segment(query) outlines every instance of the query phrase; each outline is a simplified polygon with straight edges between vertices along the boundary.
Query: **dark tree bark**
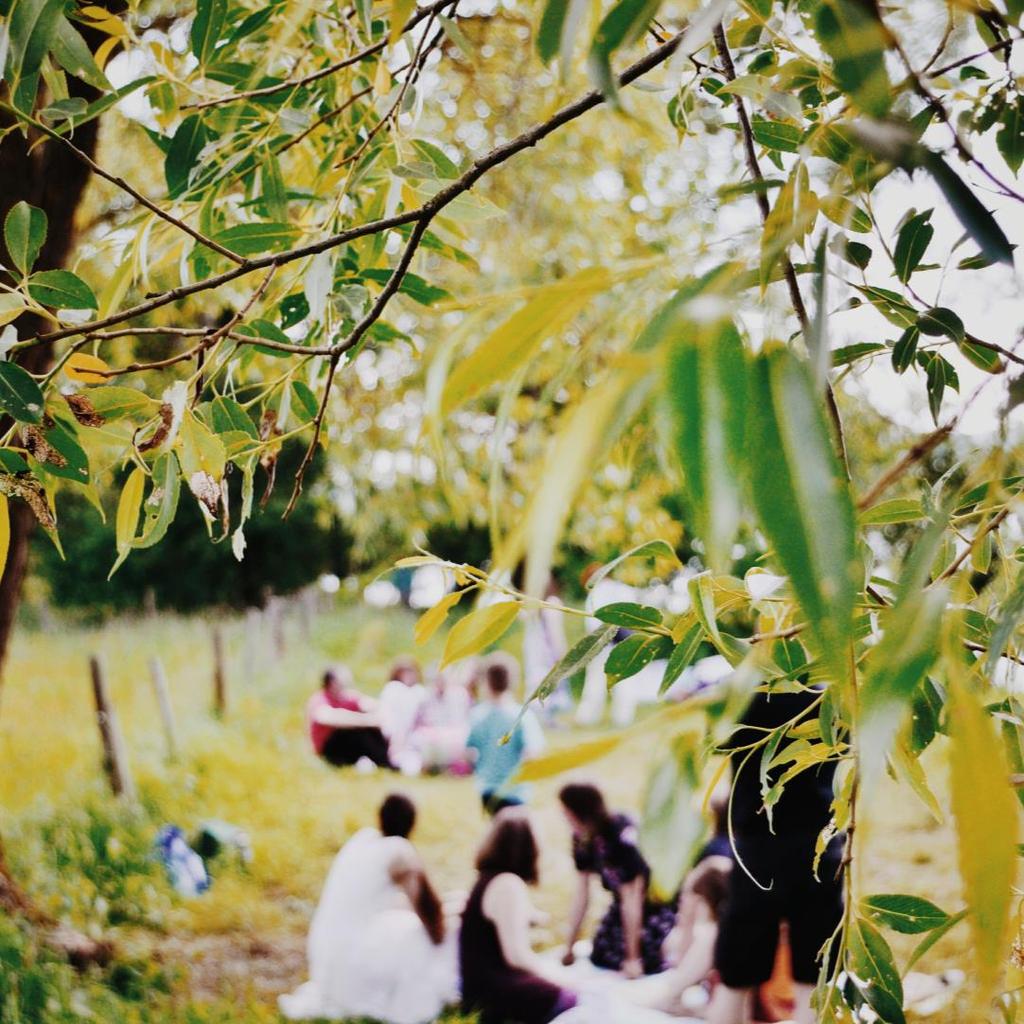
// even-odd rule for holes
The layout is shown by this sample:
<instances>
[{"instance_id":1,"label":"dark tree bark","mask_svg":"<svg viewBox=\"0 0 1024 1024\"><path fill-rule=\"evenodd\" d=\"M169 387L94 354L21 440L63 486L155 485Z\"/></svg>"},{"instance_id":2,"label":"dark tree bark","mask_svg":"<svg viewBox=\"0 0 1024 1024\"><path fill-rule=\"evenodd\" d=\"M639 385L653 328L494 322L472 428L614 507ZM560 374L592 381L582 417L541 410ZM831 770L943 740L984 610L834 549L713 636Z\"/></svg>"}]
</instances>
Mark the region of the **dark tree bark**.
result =
<instances>
[{"instance_id":1,"label":"dark tree bark","mask_svg":"<svg viewBox=\"0 0 1024 1024\"><path fill-rule=\"evenodd\" d=\"M23 200L45 212L48 222L47 236L35 268L55 270L64 266L74 246L76 213L89 180L90 171L69 149L58 142L13 130L0 137L0 224L14 205ZM0 913L23 917L38 927L46 942L68 957L77 966L109 960L111 947L58 924L40 911L11 876L0 841ZM0 695L2 690L7 654L28 567L30 537L36 522L33 513L21 499L10 501L10 541L7 559L0 582ZM18 361L27 371L36 374L47 371L55 355L50 345L30 347ZM96 151L99 127L98 118L75 132L75 144L92 157ZM21 338L31 337L47 328L37 316L26 315L14 322ZM81 82L68 78L69 93L90 102L99 96L95 90ZM82 35L93 49L104 37L82 27ZM5 266L10 262L0 240L0 251ZM0 418L0 429L6 429L11 421ZM10 122L0 119L0 127L7 128Z\"/></svg>"}]
</instances>

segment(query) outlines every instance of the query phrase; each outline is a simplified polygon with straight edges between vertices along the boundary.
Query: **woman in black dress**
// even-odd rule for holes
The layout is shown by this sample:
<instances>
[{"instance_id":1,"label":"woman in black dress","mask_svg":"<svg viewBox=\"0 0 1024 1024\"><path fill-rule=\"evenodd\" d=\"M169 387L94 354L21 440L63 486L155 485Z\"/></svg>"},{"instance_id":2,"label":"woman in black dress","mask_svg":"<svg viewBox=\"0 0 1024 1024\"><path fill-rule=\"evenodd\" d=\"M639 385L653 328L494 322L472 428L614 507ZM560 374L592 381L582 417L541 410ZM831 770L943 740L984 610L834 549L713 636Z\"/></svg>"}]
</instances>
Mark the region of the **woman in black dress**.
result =
<instances>
[{"instance_id":1,"label":"woman in black dress","mask_svg":"<svg viewBox=\"0 0 1024 1024\"><path fill-rule=\"evenodd\" d=\"M636 826L626 815L609 813L600 790L588 784L569 784L561 790L559 797L573 832L573 853L580 880L572 915L563 964L572 964L574 957L573 950L589 905L592 875L598 875L605 889L613 895L612 903L599 924L594 940L591 960L598 967L620 971L628 979L658 973L666 968L661 948L675 921L675 907L651 899L648 890L651 871L637 845Z\"/></svg>"},{"instance_id":2,"label":"woman in black dress","mask_svg":"<svg viewBox=\"0 0 1024 1024\"><path fill-rule=\"evenodd\" d=\"M468 1012L479 1011L481 1024L546 1024L577 1004L576 992L563 985L563 972L558 965L535 954L530 945L529 926L533 914L527 887L537 882L538 847L525 810L514 807L499 811L477 857L478 878L464 909L459 944L463 1007Z\"/></svg>"}]
</instances>

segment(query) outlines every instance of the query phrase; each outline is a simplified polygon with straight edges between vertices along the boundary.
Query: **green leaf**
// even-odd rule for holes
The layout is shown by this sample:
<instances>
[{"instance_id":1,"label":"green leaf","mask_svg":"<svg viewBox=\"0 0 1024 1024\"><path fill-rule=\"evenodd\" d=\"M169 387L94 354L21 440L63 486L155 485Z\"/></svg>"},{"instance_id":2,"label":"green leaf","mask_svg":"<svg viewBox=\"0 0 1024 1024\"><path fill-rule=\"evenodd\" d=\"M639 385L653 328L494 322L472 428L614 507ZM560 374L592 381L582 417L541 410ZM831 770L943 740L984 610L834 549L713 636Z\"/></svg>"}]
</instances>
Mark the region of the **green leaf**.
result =
<instances>
[{"instance_id":1,"label":"green leaf","mask_svg":"<svg viewBox=\"0 0 1024 1024\"><path fill-rule=\"evenodd\" d=\"M822 411L822 402L813 387L807 369L788 349L778 348L762 353L753 364L748 402L748 437L744 448L753 501L763 528L803 610L817 646L838 681L848 675L847 646L852 636L854 603L861 583L861 569L856 548L854 507Z\"/></svg>"},{"instance_id":2,"label":"green leaf","mask_svg":"<svg viewBox=\"0 0 1024 1024\"><path fill-rule=\"evenodd\" d=\"M0 409L18 421L36 424L42 422L44 407L44 397L38 385L32 376L20 366L8 361L0 361Z\"/></svg>"},{"instance_id":3,"label":"green leaf","mask_svg":"<svg viewBox=\"0 0 1024 1024\"><path fill-rule=\"evenodd\" d=\"M663 619L662 614L658 609L629 602L617 602L600 607L594 611L594 617L603 622L630 629L642 629L655 625L660 625Z\"/></svg>"},{"instance_id":4,"label":"green leaf","mask_svg":"<svg viewBox=\"0 0 1024 1024\"><path fill-rule=\"evenodd\" d=\"M236 225L219 232L213 236L215 241L240 256L249 256L286 249L297 239L298 229L286 223L268 222L260 222Z\"/></svg>"},{"instance_id":5,"label":"green leaf","mask_svg":"<svg viewBox=\"0 0 1024 1024\"><path fill-rule=\"evenodd\" d=\"M403 276L399 288L399 293L407 296L421 305L428 306L451 297L449 292L443 288L431 284L421 277L407 271ZM361 276L365 279L373 280L383 285L390 281L393 271L389 269L379 268L368 268L361 271Z\"/></svg>"},{"instance_id":6,"label":"green leaf","mask_svg":"<svg viewBox=\"0 0 1024 1024\"><path fill-rule=\"evenodd\" d=\"M81 35L66 17L60 16L57 20L55 33L52 43L52 55L67 73L103 92L114 88L96 63L91 50Z\"/></svg>"},{"instance_id":7,"label":"green leaf","mask_svg":"<svg viewBox=\"0 0 1024 1024\"><path fill-rule=\"evenodd\" d=\"M503 601L498 603L475 609L459 621L451 630L448 635L441 663L441 668L461 659L477 653L500 639L515 621L520 609L519 601Z\"/></svg>"},{"instance_id":8,"label":"green leaf","mask_svg":"<svg viewBox=\"0 0 1024 1024\"><path fill-rule=\"evenodd\" d=\"M592 43L588 58L588 68L592 81L614 107L618 105L618 85L611 66L611 57L616 50L639 39L661 4L661 0L618 0L601 21Z\"/></svg>"},{"instance_id":9,"label":"green leaf","mask_svg":"<svg viewBox=\"0 0 1024 1024\"><path fill-rule=\"evenodd\" d=\"M832 367L839 367L851 364L865 357L885 350L886 346L882 343L870 342L862 342L834 349L831 354Z\"/></svg>"},{"instance_id":10,"label":"green leaf","mask_svg":"<svg viewBox=\"0 0 1024 1024\"><path fill-rule=\"evenodd\" d=\"M884 612L882 620L883 637L870 652L860 693L858 742L866 776L873 782L879 779L895 738L905 720L917 688L938 654L940 630L948 596L946 589L940 586L925 590L933 560L943 537L945 519L931 523L913 548L899 581L893 606Z\"/></svg>"},{"instance_id":11,"label":"green leaf","mask_svg":"<svg viewBox=\"0 0 1024 1024\"><path fill-rule=\"evenodd\" d=\"M145 517L141 535L133 541L132 546L136 548L146 548L154 546L162 540L175 517L180 491L180 479L177 460L172 452L159 455L153 466L151 491L143 506Z\"/></svg>"},{"instance_id":12,"label":"green leaf","mask_svg":"<svg viewBox=\"0 0 1024 1024\"><path fill-rule=\"evenodd\" d=\"M16 267L25 275L29 274L38 256L47 234L47 218L45 212L21 200L10 209L4 222L4 240L9 256Z\"/></svg>"},{"instance_id":13,"label":"green leaf","mask_svg":"<svg viewBox=\"0 0 1024 1024\"><path fill-rule=\"evenodd\" d=\"M949 915L927 899L903 894L879 894L862 898L860 902L860 912L875 923L903 934L919 934L941 927L949 921Z\"/></svg>"},{"instance_id":14,"label":"green leaf","mask_svg":"<svg viewBox=\"0 0 1024 1024\"><path fill-rule=\"evenodd\" d=\"M977 244L985 257L994 261L1013 265L1013 247L992 215L958 176L945 162L939 154L928 152L921 165L933 176L963 226Z\"/></svg>"},{"instance_id":15,"label":"green leaf","mask_svg":"<svg viewBox=\"0 0 1024 1024\"><path fill-rule=\"evenodd\" d=\"M314 421L319 409L319 404L316 397L309 387L304 382L296 380L292 382L292 390L298 411L306 422Z\"/></svg>"},{"instance_id":16,"label":"green leaf","mask_svg":"<svg viewBox=\"0 0 1024 1024\"><path fill-rule=\"evenodd\" d=\"M694 517L694 531L704 544L709 566L724 571L731 563L731 548L741 517L738 474L742 456L745 419L746 358L742 341L733 323L726 321L715 324L681 323L678 339L667 352L666 388L676 456L683 472L685 492Z\"/></svg>"},{"instance_id":17,"label":"green leaf","mask_svg":"<svg viewBox=\"0 0 1024 1024\"><path fill-rule=\"evenodd\" d=\"M958 346L960 351L969 362L985 372L992 374L1002 373L1004 367L1003 361L995 351L974 341L965 339Z\"/></svg>"},{"instance_id":18,"label":"green leaf","mask_svg":"<svg viewBox=\"0 0 1024 1024\"><path fill-rule=\"evenodd\" d=\"M48 458L37 460L42 469L55 476L85 484L89 482L90 475L88 459L78 440L73 427L58 421L43 431L43 437L46 443L52 450Z\"/></svg>"},{"instance_id":19,"label":"green leaf","mask_svg":"<svg viewBox=\"0 0 1024 1024\"><path fill-rule=\"evenodd\" d=\"M934 234L934 229L929 222L933 211L928 210L909 219L900 230L894 254L894 264L897 277L901 282L906 283L918 267Z\"/></svg>"},{"instance_id":20,"label":"green leaf","mask_svg":"<svg viewBox=\"0 0 1024 1024\"><path fill-rule=\"evenodd\" d=\"M658 557L670 559L676 567L682 566L673 547L665 540L652 540L635 546L604 565L590 576L586 582L587 589L591 590L624 562L635 557Z\"/></svg>"},{"instance_id":21,"label":"green leaf","mask_svg":"<svg viewBox=\"0 0 1024 1024\"><path fill-rule=\"evenodd\" d=\"M872 222L868 213L856 205L845 196L832 194L825 197L820 201L820 207L824 215L834 223L846 230L858 233L870 233L872 229Z\"/></svg>"},{"instance_id":22,"label":"green leaf","mask_svg":"<svg viewBox=\"0 0 1024 1024\"><path fill-rule=\"evenodd\" d=\"M676 741L668 755L659 758L646 788L640 829L642 848L651 868L651 883L655 896L670 902L677 894L686 872L692 865L699 851L706 829L697 798L701 781L698 760L691 741L684 737Z\"/></svg>"},{"instance_id":23,"label":"green leaf","mask_svg":"<svg viewBox=\"0 0 1024 1024\"><path fill-rule=\"evenodd\" d=\"M148 417L154 415L159 407L159 403L141 391L134 388L119 386L100 386L89 389L87 393L94 410L106 420L114 420L126 417L144 416Z\"/></svg>"},{"instance_id":24,"label":"green leaf","mask_svg":"<svg viewBox=\"0 0 1024 1024\"><path fill-rule=\"evenodd\" d=\"M696 622L685 632L669 658L659 691L659 696L664 695L678 679L684 670L692 664L701 646L704 636L704 630L700 623Z\"/></svg>"},{"instance_id":25,"label":"green leaf","mask_svg":"<svg viewBox=\"0 0 1024 1024\"><path fill-rule=\"evenodd\" d=\"M1008 783L1009 767L993 721L978 701L959 680L951 689L949 711L950 733L952 742L950 758L952 808L956 820L960 871L969 912L974 988L974 1012L967 1017L982 1020L1002 970L1010 940L1011 909L1016 900L1012 891L1017 873L1016 845L1019 840L1019 808Z\"/></svg>"},{"instance_id":26,"label":"green leaf","mask_svg":"<svg viewBox=\"0 0 1024 1024\"><path fill-rule=\"evenodd\" d=\"M32 274L28 282L28 291L31 297L42 305L60 309L96 309L98 305L96 297L89 285L72 272L65 270L46 270Z\"/></svg>"},{"instance_id":27,"label":"green leaf","mask_svg":"<svg viewBox=\"0 0 1024 1024\"><path fill-rule=\"evenodd\" d=\"M166 154L164 168L169 198L173 199L183 194L187 189L190 173L197 163L200 153L209 140L208 130L199 115L193 114L184 119L174 134Z\"/></svg>"},{"instance_id":28,"label":"green leaf","mask_svg":"<svg viewBox=\"0 0 1024 1024\"><path fill-rule=\"evenodd\" d=\"M214 54L217 44L221 38L227 15L227 0L197 0L196 12L191 29L190 36L191 49L201 65L205 65Z\"/></svg>"},{"instance_id":29,"label":"green leaf","mask_svg":"<svg viewBox=\"0 0 1024 1024\"><path fill-rule=\"evenodd\" d=\"M217 434L221 434L231 431L242 431L254 440L258 440L258 431L250 415L234 400L225 396L221 396L213 400L211 410L213 428Z\"/></svg>"},{"instance_id":30,"label":"green leaf","mask_svg":"<svg viewBox=\"0 0 1024 1024\"><path fill-rule=\"evenodd\" d=\"M1000 121L1000 128L996 136L997 145L1002 156L1015 175L1018 173L1024 160L1024 96L1018 96L1015 102L1008 103L1004 109Z\"/></svg>"},{"instance_id":31,"label":"green leaf","mask_svg":"<svg viewBox=\"0 0 1024 1024\"><path fill-rule=\"evenodd\" d=\"M267 150L260 156L262 197L268 218L275 222L287 222L288 213L287 209L288 195L279 160L272 151Z\"/></svg>"},{"instance_id":32,"label":"green leaf","mask_svg":"<svg viewBox=\"0 0 1024 1024\"><path fill-rule=\"evenodd\" d=\"M953 928L967 917L969 911L965 909L956 914L949 917L944 924L931 931L929 935L916 947L907 964L906 971L909 973L930 949Z\"/></svg>"},{"instance_id":33,"label":"green leaf","mask_svg":"<svg viewBox=\"0 0 1024 1024\"><path fill-rule=\"evenodd\" d=\"M624 639L613 648L605 664L605 673L610 687L622 680L635 675L655 660L668 657L673 648L672 640L668 636L660 635L634 634Z\"/></svg>"},{"instance_id":34,"label":"green leaf","mask_svg":"<svg viewBox=\"0 0 1024 1024\"><path fill-rule=\"evenodd\" d=\"M9 448L0 448L0 471L10 474L16 474L25 472L29 472L29 467L24 457L18 452Z\"/></svg>"},{"instance_id":35,"label":"green leaf","mask_svg":"<svg viewBox=\"0 0 1024 1024\"><path fill-rule=\"evenodd\" d=\"M917 326L908 327L893 346L892 357L892 363L894 370L901 375L913 362L917 352L917 348L920 331Z\"/></svg>"},{"instance_id":36,"label":"green leaf","mask_svg":"<svg viewBox=\"0 0 1024 1024\"><path fill-rule=\"evenodd\" d=\"M64 0L12 0L6 11L8 40L6 70L0 77L6 79L13 106L26 113L31 113L35 104L40 71L45 57L51 46L57 26L58 17L64 6Z\"/></svg>"},{"instance_id":37,"label":"green leaf","mask_svg":"<svg viewBox=\"0 0 1024 1024\"><path fill-rule=\"evenodd\" d=\"M879 932L863 918L858 918L851 925L848 936L848 966L856 979L855 983L860 994L886 1024L905 1024L902 983L889 946Z\"/></svg>"},{"instance_id":38,"label":"green leaf","mask_svg":"<svg viewBox=\"0 0 1024 1024\"><path fill-rule=\"evenodd\" d=\"M411 144L412 148L427 162L432 166L437 176L442 179L453 179L459 177L459 169L440 147L428 141L420 139L412 139Z\"/></svg>"},{"instance_id":39,"label":"green leaf","mask_svg":"<svg viewBox=\"0 0 1024 1024\"><path fill-rule=\"evenodd\" d=\"M614 625L604 625L587 634L574 644L569 650L549 671L540 683L531 698L542 701L552 693L562 681L580 671L596 658L612 640L618 631Z\"/></svg>"},{"instance_id":40,"label":"green leaf","mask_svg":"<svg viewBox=\"0 0 1024 1024\"><path fill-rule=\"evenodd\" d=\"M751 127L754 138L761 145L770 150L782 152L794 153L798 151L804 134L798 127L782 122L754 116Z\"/></svg>"},{"instance_id":41,"label":"green leaf","mask_svg":"<svg viewBox=\"0 0 1024 1024\"><path fill-rule=\"evenodd\" d=\"M954 311L944 307L934 307L920 314L916 325L922 334L930 336L945 336L959 342L964 340L966 334L964 325L961 319Z\"/></svg>"},{"instance_id":42,"label":"green leaf","mask_svg":"<svg viewBox=\"0 0 1024 1024\"><path fill-rule=\"evenodd\" d=\"M898 498L885 501L875 505L859 514L858 522L863 527L919 521L925 514L921 501L917 499Z\"/></svg>"},{"instance_id":43,"label":"green leaf","mask_svg":"<svg viewBox=\"0 0 1024 1024\"><path fill-rule=\"evenodd\" d=\"M833 60L834 77L841 90L852 98L861 111L877 118L884 118L891 106L893 93L885 65L888 36L874 5L856 0L832 0L821 5L817 14L816 35L820 44Z\"/></svg>"}]
</instances>

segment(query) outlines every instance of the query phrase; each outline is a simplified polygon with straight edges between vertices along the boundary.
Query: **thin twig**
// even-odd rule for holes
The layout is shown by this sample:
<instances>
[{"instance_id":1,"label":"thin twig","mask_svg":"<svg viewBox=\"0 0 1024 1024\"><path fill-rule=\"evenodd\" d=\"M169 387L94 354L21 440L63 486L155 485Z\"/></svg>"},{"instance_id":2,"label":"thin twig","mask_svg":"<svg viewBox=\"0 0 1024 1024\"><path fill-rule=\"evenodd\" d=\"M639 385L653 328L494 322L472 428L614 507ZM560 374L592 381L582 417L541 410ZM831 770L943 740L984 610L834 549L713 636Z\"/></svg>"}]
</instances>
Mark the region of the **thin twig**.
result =
<instances>
[{"instance_id":1,"label":"thin twig","mask_svg":"<svg viewBox=\"0 0 1024 1024\"><path fill-rule=\"evenodd\" d=\"M1011 38L1000 41L982 51L952 62L928 73L928 78L935 78L972 62L973 61L1000 50L1012 47L1017 40Z\"/></svg>"},{"instance_id":2,"label":"thin twig","mask_svg":"<svg viewBox=\"0 0 1024 1024\"><path fill-rule=\"evenodd\" d=\"M1009 506L1005 506L997 515L993 517L985 527L977 531L971 543L934 579L936 583L954 576L984 537L998 528L1009 514Z\"/></svg>"},{"instance_id":3,"label":"thin twig","mask_svg":"<svg viewBox=\"0 0 1024 1024\"><path fill-rule=\"evenodd\" d=\"M908 470L932 451L951 434L958 420L954 418L917 442L901 457L899 461L887 470L857 502L857 508L862 511L873 506L879 497Z\"/></svg>"},{"instance_id":4,"label":"thin twig","mask_svg":"<svg viewBox=\"0 0 1024 1024\"><path fill-rule=\"evenodd\" d=\"M752 179L759 184L764 181L757 154L751 123L741 96L737 94L733 98L741 129L747 166ZM808 334L809 320L794 267L787 254L783 251L782 256L784 275L793 309L805 338ZM825 395L828 411L835 431L838 452L848 479L850 472L843 425L831 382L825 381ZM733 82L736 78L736 71L723 26L720 22L714 33L715 45L723 66L727 82ZM758 188L755 194L761 214L762 222L766 222L770 213L770 205L764 188Z\"/></svg>"},{"instance_id":5,"label":"thin twig","mask_svg":"<svg viewBox=\"0 0 1024 1024\"><path fill-rule=\"evenodd\" d=\"M66 327L27 340L33 345L48 343L68 337L85 335L120 324L189 296L212 290L257 270L280 266L333 249L350 241L416 222L427 216L433 217L457 198L467 192L490 171L527 149L533 147L563 127L604 102L605 96L595 89L564 107L549 118L494 149L476 161L463 173L419 207L391 216L350 228L314 242L280 253L247 260L241 265L200 281L178 286L152 296L130 308L84 324ZM681 36L677 36L640 58L619 76L620 86L626 86L666 62L678 47Z\"/></svg>"},{"instance_id":6,"label":"thin twig","mask_svg":"<svg viewBox=\"0 0 1024 1024\"><path fill-rule=\"evenodd\" d=\"M31 126L45 135L63 145L95 174L113 184L164 221L174 226L205 246L239 265L245 263L243 258L161 208L137 190L122 178L107 171L98 164L86 153L64 136L50 128L42 122L0 100L0 110Z\"/></svg>"},{"instance_id":7,"label":"thin twig","mask_svg":"<svg viewBox=\"0 0 1024 1024\"><path fill-rule=\"evenodd\" d=\"M326 113L316 120L310 126L275 150L275 155L280 155L302 141L320 127L341 114L359 100L373 91L374 86L370 85L352 95L339 106Z\"/></svg>"},{"instance_id":8,"label":"thin twig","mask_svg":"<svg viewBox=\"0 0 1024 1024\"><path fill-rule=\"evenodd\" d=\"M198 110L221 106L242 100L264 97L295 88L303 87L371 57L384 50L389 43L386 37L350 56L300 78L287 80L273 85L231 94L214 99L188 105L182 108ZM439 12L458 0L437 0L437 2L417 10L402 29L403 34L407 32L422 20Z\"/></svg>"},{"instance_id":9,"label":"thin twig","mask_svg":"<svg viewBox=\"0 0 1024 1024\"><path fill-rule=\"evenodd\" d=\"M321 432L337 368L343 354L358 345L369 329L379 320L392 296L397 292L427 229L433 215L428 215L416 223L398 263L372 307L344 341L333 347L323 396L313 423L313 436L297 471L292 493L284 513L285 518L291 513L301 493L304 476L314 456Z\"/></svg>"}]
</instances>

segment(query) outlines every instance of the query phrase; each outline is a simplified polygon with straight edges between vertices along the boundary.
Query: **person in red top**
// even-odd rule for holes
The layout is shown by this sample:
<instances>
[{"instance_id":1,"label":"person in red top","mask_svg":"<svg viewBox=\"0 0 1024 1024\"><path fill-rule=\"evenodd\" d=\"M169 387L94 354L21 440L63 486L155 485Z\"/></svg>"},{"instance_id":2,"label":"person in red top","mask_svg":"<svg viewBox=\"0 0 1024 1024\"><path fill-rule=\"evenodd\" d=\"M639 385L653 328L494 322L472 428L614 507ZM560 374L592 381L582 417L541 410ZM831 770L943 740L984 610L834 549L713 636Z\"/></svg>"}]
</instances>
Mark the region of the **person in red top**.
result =
<instances>
[{"instance_id":1,"label":"person in red top","mask_svg":"<svg viewBox=\"0 0 1024 1024\"><path fill-rule=\"evenodd\" d=\"M344 665L327 669L324 673L321 689L310 697L306 707L306 715L309 738L315 753L333 766L356 765L365 758L377 766L391 768L388 752L388 745L378 723L374 701L356 689L351 671Z\"/></svg>"}]
</instances>

